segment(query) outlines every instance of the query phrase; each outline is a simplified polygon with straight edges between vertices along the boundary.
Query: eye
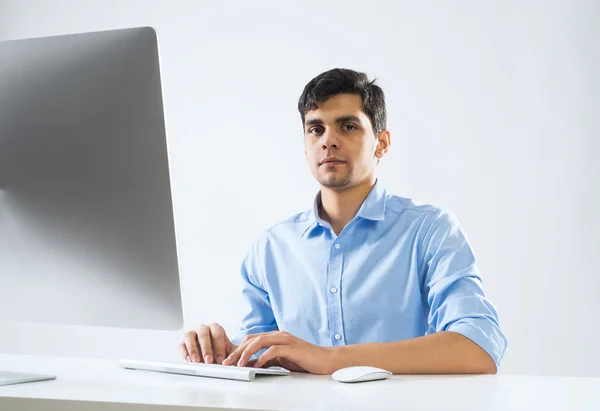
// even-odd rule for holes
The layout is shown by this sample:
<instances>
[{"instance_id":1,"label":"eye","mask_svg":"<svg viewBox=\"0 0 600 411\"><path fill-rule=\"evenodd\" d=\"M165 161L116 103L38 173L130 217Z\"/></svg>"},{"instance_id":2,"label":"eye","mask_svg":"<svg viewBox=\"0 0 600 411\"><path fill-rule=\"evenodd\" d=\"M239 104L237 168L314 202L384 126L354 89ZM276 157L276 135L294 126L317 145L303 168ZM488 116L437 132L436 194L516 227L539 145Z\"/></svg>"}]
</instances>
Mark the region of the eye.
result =
<instances>
[{"instance_id":1,"label":"eye","mask_svg":"<svg viewBox=\"0 0 600 411\"><path fill-rule=\"evenodd\" d=\"M343 129L346 131L351 131L356 129L358 128L354 125L349 123L343 125Z\"/></svg>"},{"instance_id":2,"label":"eye","mask_svg":"<svg viewBox=\"0 0 600 411\"><path fill-rule=\"evenodd\" d=\"M316 126L309 129L309 133L312 134L319 134L323 133L323 127L319 126Z\"/></svg>"}]
</instances>

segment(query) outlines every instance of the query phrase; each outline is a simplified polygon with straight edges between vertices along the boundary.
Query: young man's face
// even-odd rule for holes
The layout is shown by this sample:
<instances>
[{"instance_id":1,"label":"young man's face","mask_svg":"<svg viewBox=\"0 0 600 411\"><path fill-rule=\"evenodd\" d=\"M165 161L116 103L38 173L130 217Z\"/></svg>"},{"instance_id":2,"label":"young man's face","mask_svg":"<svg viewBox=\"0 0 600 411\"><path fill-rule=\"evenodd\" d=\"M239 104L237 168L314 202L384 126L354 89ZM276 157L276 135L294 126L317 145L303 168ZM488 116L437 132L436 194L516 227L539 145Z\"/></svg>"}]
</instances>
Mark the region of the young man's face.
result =
<instances>
[{"instance_id":1,"label":"young man's face","mask_svg":"<svg viewBox=\"0 0 600 411\"><path fill-rule=\"evenodd\" d=\"M318 103L318 109L309 111L305 114L304 132L305 154L313 175L322 186L338 190L355 186L373 177L375 173L378 158L376 154L378 140L374 133L370 119L362 110L362 101L360 95L348 94L339 94L323 102Z\"/></svg>"}]
</instances>

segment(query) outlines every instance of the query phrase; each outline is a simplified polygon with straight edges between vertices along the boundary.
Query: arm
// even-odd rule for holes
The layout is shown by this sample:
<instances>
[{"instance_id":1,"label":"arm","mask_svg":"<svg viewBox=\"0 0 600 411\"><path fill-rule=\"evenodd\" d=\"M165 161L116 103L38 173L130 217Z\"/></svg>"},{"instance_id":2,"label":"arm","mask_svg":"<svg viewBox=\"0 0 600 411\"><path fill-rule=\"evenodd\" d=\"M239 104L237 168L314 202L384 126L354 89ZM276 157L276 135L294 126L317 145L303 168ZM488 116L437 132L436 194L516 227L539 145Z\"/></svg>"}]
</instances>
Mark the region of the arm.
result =
<instances>
[{"instance_id":1,"label":"arm","mask_svg":"<svg viewBox=\"0 0 600 411\"><path fill-rule=\"evenodd\" d=\"M340 347L320 347L309 343L285 332L276 332L247 337L242 343L225 361L225 365L236 364L242 366L252 364L257 367L280 365L293 370L301 370L316 374L330 374L342 368L360 365L382 368L396 374L456 374L460 373L477 374L488 374L496 372L496 365L489 355L477 345L459 333L446 331L408 340L384 343L370 343L351 345ZM267 349L256 362L250 361L252 355L263 349Z\"/></svg>"},{"instance_id":2,"label":"arm","mask_svg":"<svg viewBox=\"0 0 600 411\"><path fill-rule=\"evenodd\" d=\"M334 348L331 353L332 370L358 365L364 365L382 368L396 374L454 374L458 373L479 374L490 374L496 372L496 365L489 355L476 344L461 334L449 331L445 331L422 337L401 341L386 343L367 343Z\"/></svg>"},{"instance_id":3,"label":"arm","mask_svg":"<svg viewBox=\"0 0 600 411\"><path fill-rule=\"evenodd\" d=\"M456 218L450 213L440 210L424 224L429 227L422 241L422 291L429 307L428 321L430 329L429 335L408 340L378 344L365 344L341 347L334 353L336 367L353 365L372 365L397 373L486 373L496 373L501 358L505 350L506 340L499 327L498 316L494 307L486 298L472 250Z\"/></svg>"},{"instance_id":4,"label":"arm","mask_svg":"<svg viewBox=\"0 0 600 411\"><path fill-rule=\"evenodd\" d=\"M441 210L434 216L423 241L423 292L429 306L428 322L430 327L430 332L452 331L461 335L471 344L472 358L482 358L474 353L485 352L494 364L493 371L496 372L506 349L507 341L500 327L497 310L486 296L473 251L458 221L451 213ZM468 367L481 368L482 364L475 363L463 365ZM461 354L457 350L456 355Z\"/></svg>"},{"instance_id":5,"label":"arm","mask_svg":"<svg viewBox=\"0 0 600 411\"><path fill-rule=\"evenodd\" d=\"M252 246L248 252L241 266L242 300L241 308L242 312L242 319L240 327L233 332L232 342L238 346L246 335L263 333L277 331L278 327L273 313L268 294L263 285L264 276L262 274L263 270L260 263L260 250L263 245L264 238L259 238Z\"/></svg>"}]
</instances>

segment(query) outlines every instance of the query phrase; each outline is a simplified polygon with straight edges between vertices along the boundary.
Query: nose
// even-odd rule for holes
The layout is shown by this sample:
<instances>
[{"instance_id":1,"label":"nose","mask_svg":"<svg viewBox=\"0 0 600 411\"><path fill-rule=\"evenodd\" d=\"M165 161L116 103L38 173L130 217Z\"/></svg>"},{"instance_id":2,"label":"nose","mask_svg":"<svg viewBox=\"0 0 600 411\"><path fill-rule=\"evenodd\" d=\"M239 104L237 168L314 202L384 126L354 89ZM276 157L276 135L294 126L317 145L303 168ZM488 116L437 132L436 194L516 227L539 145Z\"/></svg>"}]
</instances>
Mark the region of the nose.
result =
<instances>
[{"instance_id":1,"label":"nose","mask_svg":"<svg viewBox=\"0 0 600 411\"><path fill-rule=\"evenodd\" d=\"M325 131L321 137L321 143L322 147L324 150L331 149L339 149L340 147L340 141L339 137L335 131L331 129Z\"/></svg>"}]
</instances>

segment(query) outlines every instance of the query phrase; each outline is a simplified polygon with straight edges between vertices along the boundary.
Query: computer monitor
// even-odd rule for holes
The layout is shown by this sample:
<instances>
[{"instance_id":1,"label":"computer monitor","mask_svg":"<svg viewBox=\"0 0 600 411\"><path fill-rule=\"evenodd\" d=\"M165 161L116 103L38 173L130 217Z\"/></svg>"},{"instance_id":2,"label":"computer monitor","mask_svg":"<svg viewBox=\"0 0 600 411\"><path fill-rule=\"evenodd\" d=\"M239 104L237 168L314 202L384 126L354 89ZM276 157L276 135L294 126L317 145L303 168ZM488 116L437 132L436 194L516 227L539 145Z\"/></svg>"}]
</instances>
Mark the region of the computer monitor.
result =
<instances>
[{"instance_id":1,"label":"computer monitor","mask_svg":"<svg viewBox=\"0 0 600 411\"><path fill-rule=\"evenodd\" d=\"M145 329L180 330L183 324L182 304L161 81L157 35L153 28L143 27L6 41L0 42L0 320L45 322Z\"/></svg>"}]
</instances>

